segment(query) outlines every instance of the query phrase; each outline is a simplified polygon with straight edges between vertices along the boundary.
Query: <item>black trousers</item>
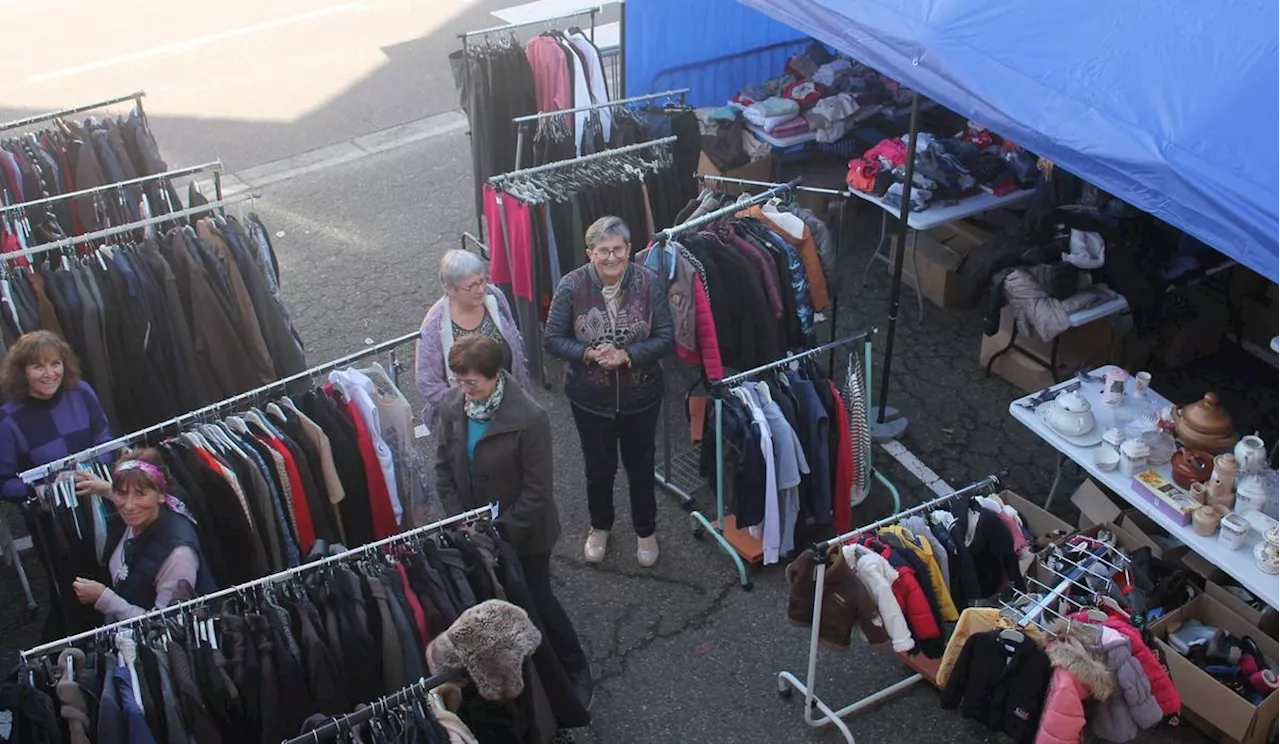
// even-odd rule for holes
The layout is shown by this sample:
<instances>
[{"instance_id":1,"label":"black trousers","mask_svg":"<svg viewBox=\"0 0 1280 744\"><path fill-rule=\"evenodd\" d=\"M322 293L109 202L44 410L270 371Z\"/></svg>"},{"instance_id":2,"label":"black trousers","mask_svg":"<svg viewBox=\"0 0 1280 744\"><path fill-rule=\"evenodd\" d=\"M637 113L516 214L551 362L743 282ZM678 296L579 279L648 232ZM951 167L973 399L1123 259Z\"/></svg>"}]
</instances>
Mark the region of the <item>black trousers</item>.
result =
<instances>
[{"instance_id":1,"label":"black trousers","mask_svg":"<svg viewBox=\"0 0 1280 744\"><path fill-rule=\"evenodd\" d=\"M520 555L520 561L529 591L552 648L569 677L580 691L585 691L584 700L590 700L591 679L589 663L571 620L555 595L551 584L550 571L550 552L529 555Z\"/></svg>"},{"instance_id":2,"label":"black trousers","mask_svg":"<svg viewBox=\"0 0 1280 744\"><path fill-rule=\"evenodd\" d=\"M632 524L638 537L649 537L656 529L655 479L654 475L656 430L661 409L660 404L643 411L618 415L612 418L602 416L571 406L581 442L587 483L588 506L592 527L599 530L612 530L614 519L613 489L620 451L629 486Z\"/></svg>"}]
</instances>

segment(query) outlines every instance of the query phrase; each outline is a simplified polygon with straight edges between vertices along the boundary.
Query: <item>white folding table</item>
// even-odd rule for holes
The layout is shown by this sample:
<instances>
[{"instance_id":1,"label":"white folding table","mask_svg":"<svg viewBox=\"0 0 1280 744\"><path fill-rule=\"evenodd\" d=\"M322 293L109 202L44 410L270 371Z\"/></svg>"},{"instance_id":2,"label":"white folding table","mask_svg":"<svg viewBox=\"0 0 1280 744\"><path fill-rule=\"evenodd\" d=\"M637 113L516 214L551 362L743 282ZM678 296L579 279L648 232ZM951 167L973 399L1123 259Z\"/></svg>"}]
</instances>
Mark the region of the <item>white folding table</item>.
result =
<instances>
[{"instance_id":1,"label":"white folding table","mask_svg":"<svg viewBox=\"0 0 1280 744\"><path fill-rule=\"evenodd\" d=\"M1046 510L1060 482L1063 458L1071 459L1098 483L1104 485L1189 548L1232 577L1242 586L1274 608L1280 608L1280 579L1262 571L1255 565L1252 548L1262 539L1257 532L1251 531L1243 547L1237 550L1230 550L1220 542L1218 536L1203 537L1196 534L1190 526L1181 525L1134 492L1130 476L1125 475L1120 468L1106 473L1095 465L1092 451L1096 446L1078 446L1060 435L1039 418L1031 409L1018 404L1036 398L1038 393L1022 397L1010 404L1009 411L1012 416L1057 450L1059 454L1055 479L1045 503ZM1096 432L1100 433L1113 426L1126 414L1144 413L1170 402L1150 388L1144 401L1133 396L1133 380L1131 375L1126 387L1125 403L1116 409L1102 404L1102 383L1083 382L1078 390L1090 403L1096 419ZM1094 370L1090 375L1100 379L1115 366L1108 365ZM1171 466L1167 464L1154 468L1172 482ZM1065 388L1073 384L1075 380L1058 384L1053 388Z\"/></svg>"}]
</instances>

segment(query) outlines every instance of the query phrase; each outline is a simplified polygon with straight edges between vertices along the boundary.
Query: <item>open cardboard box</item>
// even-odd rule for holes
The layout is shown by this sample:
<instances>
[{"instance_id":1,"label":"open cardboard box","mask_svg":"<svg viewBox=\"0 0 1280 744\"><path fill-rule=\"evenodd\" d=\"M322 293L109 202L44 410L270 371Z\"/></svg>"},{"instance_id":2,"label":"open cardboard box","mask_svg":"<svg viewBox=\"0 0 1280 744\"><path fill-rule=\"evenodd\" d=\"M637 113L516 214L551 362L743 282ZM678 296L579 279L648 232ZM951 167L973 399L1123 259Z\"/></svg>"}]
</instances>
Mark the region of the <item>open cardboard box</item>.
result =
<instances>
[{"instance_id":1,"label":"open cardboard box","mask_svg":"<svg viewBox=\"0 0 1280 744\"><path fill-rule=\"evenodd\" d=\"M998 494L998 498L1004 503L1016 509L1023 519L1025 525L1035 539L1031 550L1019 557L1021 572L1026 575L1032 562L1037 554L1048 546L1036 550L1034 545L1037 540L1060 530L1069 534L1074 531L1071 525L1013 492L1007 490Z\"/></svg>"},{"instance_id":2,"label":"open cardboard box","mask_svg":"<svg viewBox=\"0 0 1280 744\"><path fill-rule=\"evenodd\" d=\"M1107 318L1103 318L1081 326L1069 328L1058 336L1058 347L1057 363L1060 376L1069 377L1076 369L1096 367L1108 361L1117 342ZM996 360L992 367L993 373L1026 392L1036 392L1052 385L1056 382L1049 370L1018 351L1012 349ZM1014 317L1012 307L1002 308L999 330L996 334L982 337L978 364L984 368L994 355L1007 346L1014 328ZM1017 346L1048 362L1052 355L1052 343L1040 340L1037 336L1019 333ZM1136 369L1143 367L1139 365L1127 368Z\"/></svg>"},{"instance_id":3,"label":"open cardboard box","mask_svg":"<svg viewBox=\"0 0 1280 744\"><path fill-rule=\"evenodd\" d=\"M1173 560L1183 556L1190 551L1174 539L1164 530L1138 509L1120 507L1104 488L1091 479L1087 479L1070 498L1080 513L1078 524L1081 531L1100 524L1111 524L1119 527L1135 547L1150 547L1153 556Z\"/></svg>"},{"instance_id":4,"label":"open cardboard box","mask_svg":"<svg viewBox=\"0 0 1280 744\"><path fill-rule=\"evenodd\" d=\"M1274 691L1258 706L1241 697L1183 657L1167 643L1168 634L1188 619L1195 618L1208 625L1222 629L1237 637L1249 636L1257 642L1264 654L1274 659L1280 651L1277 643L1208 594L1201 594L1187 604L1162 617L1151 625L1151 629L1166 657L1172 679L1182 698L1184 714L1194 724L1220 741L1231 741L1243 744L1260 744L1265 741L1280 706L1280 699Z\"/></svg>"},{"instance_id":5,"label":"open cardboard box","mask_svg":"<svg viewBox=\"0 0 1280 744\"><path fill-rule=\"evenodd\" d=\"M1221 603L1252 626L1259 627L1263 617L1263 612L1255 608L1232 593L1224 585L1229 581L1223 574L1215 577L1208 578L1206 582L1205 593Z\"/></svg>"},{"instance_id":6,"label":"open cardboard box","mask_svg":"<svg viewBox=\"0 0 1280 744\"><path fill-rule=\"evenodd\" d=\"M753 181L770 182L773 177L773 167L772 156L768 155L763 158L729 170L721 171L703 151L699 157L698 173ZM709 184L715 190L736 196L745 191L757 192L760 188L731 183L717 183L713 182Z\"/></svg>"},{"instance_id":7,"label":"open cardboard box","mask_svg":"<svg viewBox=\"0 0 1280 744\"><path fill-rule=\"evenodd\" d=\"M904 263L903 283L919 292L940 308L951 307L961 303L963 299L957 269L970 252L987 242L991 236L987 231L962 221L933 228L927 231L916 231L906 239L907 249L903 259ZM890 249L890 274L897 249L896 237Z\"/></svg>"}]
</instances>

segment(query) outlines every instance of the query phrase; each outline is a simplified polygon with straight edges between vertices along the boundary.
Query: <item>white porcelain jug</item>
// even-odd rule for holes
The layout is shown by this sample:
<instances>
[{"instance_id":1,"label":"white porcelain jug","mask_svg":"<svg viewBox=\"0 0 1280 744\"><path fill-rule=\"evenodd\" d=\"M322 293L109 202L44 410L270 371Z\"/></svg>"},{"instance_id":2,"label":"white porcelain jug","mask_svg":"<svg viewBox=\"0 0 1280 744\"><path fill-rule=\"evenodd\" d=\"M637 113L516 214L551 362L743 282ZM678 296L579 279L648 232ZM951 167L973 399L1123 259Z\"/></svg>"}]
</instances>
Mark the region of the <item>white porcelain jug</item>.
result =
<instances>
[{"instance_id":1,"label":"white porcelain jug","mask_svg":"<svg viewBox=\"0 0 1280 744\"><path fill-rule=\"evenodd\" d=\"M1265 444L1260 437L1255 434L1242 437L1235 447L1233 454L1242 472L1257 472L1266 468L1267 460L1267 452Z\"/></svg>"}]
</instances>

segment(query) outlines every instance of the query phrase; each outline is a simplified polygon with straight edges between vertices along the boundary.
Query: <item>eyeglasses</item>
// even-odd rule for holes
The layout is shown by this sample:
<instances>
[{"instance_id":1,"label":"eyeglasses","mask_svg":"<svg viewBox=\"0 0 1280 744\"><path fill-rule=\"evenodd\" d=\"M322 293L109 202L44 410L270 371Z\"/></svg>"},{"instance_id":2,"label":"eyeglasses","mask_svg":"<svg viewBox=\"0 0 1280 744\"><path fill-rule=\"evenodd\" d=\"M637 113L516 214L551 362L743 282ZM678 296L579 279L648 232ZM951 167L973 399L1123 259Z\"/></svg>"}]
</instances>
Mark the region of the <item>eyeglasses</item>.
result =
<instances>
[{"instance_id":1,"label":"eyeglasses","mask_svg":"<svg viewBox=\"0 0 1280 744\"><path fill-rule=\"evenodd\" d=\"M459 378L457 381L460 387L473 390L484 384L485 380L479 379L471 379Z\"/></svg>"},{"instance_id":2,"label":"eyeglasses","mask_svg":"<svg viewBox=\"0 0 1280 744\"><path fill-rule=\"evenodd\" d=\"M482 279L465 285L456 285L455 288L462 291L473 293L484 289L487 284L487 280Z\"/></svg>"},{"instance_id":3,"label":"eyeglasses","mask_svg":"<svg viewBox=\"0 0 1280 744\"><path fill-rule=\"evenodd\" d=\"M606 247L598 247L592 248L592 253L596 256L601 258L618 257L625 256L629 250L629 246L623 245L610 248Z\"/></svg>"}]
</instances>

